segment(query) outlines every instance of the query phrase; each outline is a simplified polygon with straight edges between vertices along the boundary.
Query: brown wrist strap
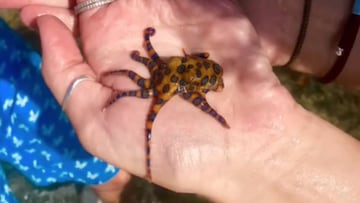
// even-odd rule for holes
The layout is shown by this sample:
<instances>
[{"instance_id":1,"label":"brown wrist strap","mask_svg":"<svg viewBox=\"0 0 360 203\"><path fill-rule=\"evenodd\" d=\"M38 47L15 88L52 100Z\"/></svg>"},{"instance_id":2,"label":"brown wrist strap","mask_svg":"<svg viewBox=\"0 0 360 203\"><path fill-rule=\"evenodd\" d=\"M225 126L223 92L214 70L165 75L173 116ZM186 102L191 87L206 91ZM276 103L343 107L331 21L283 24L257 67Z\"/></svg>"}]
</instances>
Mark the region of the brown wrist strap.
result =
<instances>
[{"instance_id":1,"label":"brown wrist strap","mask_svg":"<svg viewBox=\"0 0 360 203\"><path fill-rule=\"evenodd\" d=\"M336 51L337 58L336 61L330 70L322 77L318 79L320 82L325 83L329 83L335 80L337 77L342 71L350 54L356 38L358 31L360 23L360 16L357 7L359 7L359 5L357 5L360 1L356 0L353 12L349 18L339 43L338 47Z\"/></svg>"}]
</instances>

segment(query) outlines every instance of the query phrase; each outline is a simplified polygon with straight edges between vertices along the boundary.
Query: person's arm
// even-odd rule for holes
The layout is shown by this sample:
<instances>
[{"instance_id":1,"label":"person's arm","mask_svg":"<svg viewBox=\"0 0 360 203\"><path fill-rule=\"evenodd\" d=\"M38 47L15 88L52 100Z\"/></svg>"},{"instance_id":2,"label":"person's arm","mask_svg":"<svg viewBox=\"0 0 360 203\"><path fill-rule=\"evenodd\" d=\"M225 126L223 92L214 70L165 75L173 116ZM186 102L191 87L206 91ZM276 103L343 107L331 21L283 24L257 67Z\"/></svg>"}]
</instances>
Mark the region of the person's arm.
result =
<instances>
[{"instance_id":1,"label":"person's arm","mask_svg":"<svg viewBox=\"0 0 360 203\"><path fill-rule=\"evenodd\" d=\"M261 162L251 173L243 174L245 166L240 165L241 161L238 161L239 165L233 166L232 175L219 173L220 181L216 181L210 180L211 184L207 183L209 191L206 191L206 195L217 202L225 202L229 203L242 201L246 202L287 203L315 202L340 203L344 202L349 203L360 201L360 158L360 146L359 142L341 131L332 125L313 114L301 108L300 108L287 118L287 126L283 128L282 133L278 134L271 145L271 147L265 146L263 151L258 152L249 163L257 162ZM241 160L247 155L242 154L238 154L238 159ZM248 184L248 188L243 186ZM248 201L244 201L245 196Z\"/></svg>"},{"instance_id":2,"label":"person's arm","mask_svg":"<svg viewBox=\"0 0 360 203\"><path fill-rule=\"evenodd\" d=\"M352 11L353 1L348 0L340 1L333 0L329 1L321 0L312 1L309 25L303 47L298 59L291 68L297 71L308 73L316 77L321 77L332 67L336 59L335 53L338 42L348 18ZM278 1L274 0L266 1L259 1L239 0L241 4L260 36L262 45L273 65L284 65L289 59L295 46L300 27L303 11L304 1ZM359 87L360 83L358 79L360 60L357 56L360 50L360 36L356 41L343 71L336 80L342 84Z\"/></svg>"}]
</instances>

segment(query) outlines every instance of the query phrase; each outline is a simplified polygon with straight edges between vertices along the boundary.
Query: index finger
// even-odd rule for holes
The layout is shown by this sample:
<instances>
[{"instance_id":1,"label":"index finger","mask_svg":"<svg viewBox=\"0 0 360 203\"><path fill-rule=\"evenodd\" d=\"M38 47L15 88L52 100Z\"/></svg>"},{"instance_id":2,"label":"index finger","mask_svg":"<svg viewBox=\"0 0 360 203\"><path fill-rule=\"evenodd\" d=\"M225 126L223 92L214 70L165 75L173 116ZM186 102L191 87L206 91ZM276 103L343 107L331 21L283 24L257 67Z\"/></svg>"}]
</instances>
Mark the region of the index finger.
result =
<instances>
[{"instance_id":1,"label":"index finger","mask_svg":"<svg viewBox=\"0 0 360 203\"><path fill-rule=\"evenodd\" d=\"M32 5L37 5L52 6L68 8L72 8L75 5L76 1L77 0L54 0L50 1L46 0L0 0L0 8L8 8L19 9L25 6Z\"/></svg>"}]
</instances>

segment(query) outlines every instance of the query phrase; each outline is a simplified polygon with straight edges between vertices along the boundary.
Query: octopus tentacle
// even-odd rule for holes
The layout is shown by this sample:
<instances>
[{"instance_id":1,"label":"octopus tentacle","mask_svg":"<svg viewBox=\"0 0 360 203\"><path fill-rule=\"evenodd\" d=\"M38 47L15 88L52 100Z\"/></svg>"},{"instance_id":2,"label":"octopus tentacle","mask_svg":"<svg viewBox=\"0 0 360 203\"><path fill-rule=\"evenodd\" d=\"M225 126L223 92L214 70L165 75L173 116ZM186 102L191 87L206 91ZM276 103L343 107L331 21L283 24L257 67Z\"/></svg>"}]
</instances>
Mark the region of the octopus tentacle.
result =
<instances>
[{"instance_id":1,"label":"octopus tentacle","mask_svg":"<svg viewBox=\"0 0 360 203\"><path fill-rule=\"evenodd\" d=\"M152 82L150 79L146 79L141 76L133 71L124 69L120 69L122 70L116 70L107 72L103 74L103 77L110 75L124 75L131 79L134 82L140 87L143 88L148 89L152 87Z\"/></svg>"},{"instance_id":2,"label":"octopus tentacle","mask_svg":"<svg viewBox=\"0 0 360 203\"><path fill-rule=\"evenodd\" d=\"M152 178L151 167L151 147L152 131L152 127L157 115L160 110L165 104L169 99L170 98L155 97L154 102L149 113L146 121L145 134L146 142L145 140L146 156L146 177L149 182L151 182Z\"/></svg>"},{"instance_id":3,"label":"octopus tentacle","mask_svg":"<svg viewBox=\"0 0 360 203\"><path fill-rule=\"evenodd\" d=\"M151 60L155 61L158 65L163 64L165 64L160 58L159 56L153 47L150 40L150 36L156 35L155 34L155 29L151 27L149 27L145 29L144 34L144 41L145 39L144 45L146 50L148 54L151 59Z\"/></svg>"},{"instance_id":4,"label":"octopus tentacle","mask_svg":"<svg viewBox=\"0 0 360 203\"><path fill-rule=\"evenodd\" d=\"M230 128L230 127L224 118L224 117L217 113L217 111L210 106L203 95L199 93L195 92L190 92L192 93L184 93L180 94L181 97L190 102L195 106L200 109L204 112L207 113L217 120L220 124L226 128Z\"/></svg>"},{"instance_id":5,"label":"octopus tentacle","mask_svg":"<svg viewBox=\"0 0 360 203\"><path fill-rule=\"evenodd\" d=\"M118 100L123 97L130 96L131 96L144 99L148 98L154 94L154 90L152 89L140 89L138 90L119 91L114 91L114 92L108 101L107 104L110 105L117 101Z\"/></svg>"}]
</instances>

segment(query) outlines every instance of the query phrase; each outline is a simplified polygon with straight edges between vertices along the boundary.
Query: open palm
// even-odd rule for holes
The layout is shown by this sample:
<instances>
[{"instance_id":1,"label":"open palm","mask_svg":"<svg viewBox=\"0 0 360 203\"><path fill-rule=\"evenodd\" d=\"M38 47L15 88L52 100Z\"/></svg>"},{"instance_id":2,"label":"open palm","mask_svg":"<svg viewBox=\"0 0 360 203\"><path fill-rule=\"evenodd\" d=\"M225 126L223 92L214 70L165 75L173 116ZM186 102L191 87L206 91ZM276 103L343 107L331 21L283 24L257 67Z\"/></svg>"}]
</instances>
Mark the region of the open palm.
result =
<instances>
[{"instance_id":1,"label":"open palm","mask_svg":"<svg viewBox=\"0 0 360 203\"><path fill-rule=\"evenodd\" d=\"M271 70L271 66L262 52L255 32L247 19L233 1L203 0L150 0L146 1L134 0L120 0L100 9L83 12L79 19L79 31L82 44L84 58L82 57L70 30L55 17L44 16L37 19L42 41L44 62L43 69L44 77L57 99L61 101L70 83L75 77L86 74L98 79L103 72L111 70L129 69L147 78L150 76L146 67L130 59L130 51L139 50L142 56L147 56L143 46L143 30L150 26L156 28L157 33L151 39L154 47L161 57L166 57L183 54L182 49L189 53L196 52L208 52L211 59L219 63L223 67L225 88L222 92L208 92L207 97L208 103L227 120L231 128L226 130L215 120L178 96L173 97L160 111L154 123L152 134L152 170L154 182L178 191L203 193L202 188L207 188L207 179L212 178L212 182L223 184L224 176L228 177L235 171L245 177L252 174L270 154L273 144L287 124L286 117L296 107L295 103L281 85ZM107 85L120 90L138 89L136 85L126 77L110 76L100 83L96 81L87 81L80 84L71 95L66 111L70 118L84 147L91 153L138 176L144 176L145 172L145 120L151 104L151 99L144 100L131 97L122 98L104 110L105 104L113 91Z\"/></svg>"}]
</instances>

